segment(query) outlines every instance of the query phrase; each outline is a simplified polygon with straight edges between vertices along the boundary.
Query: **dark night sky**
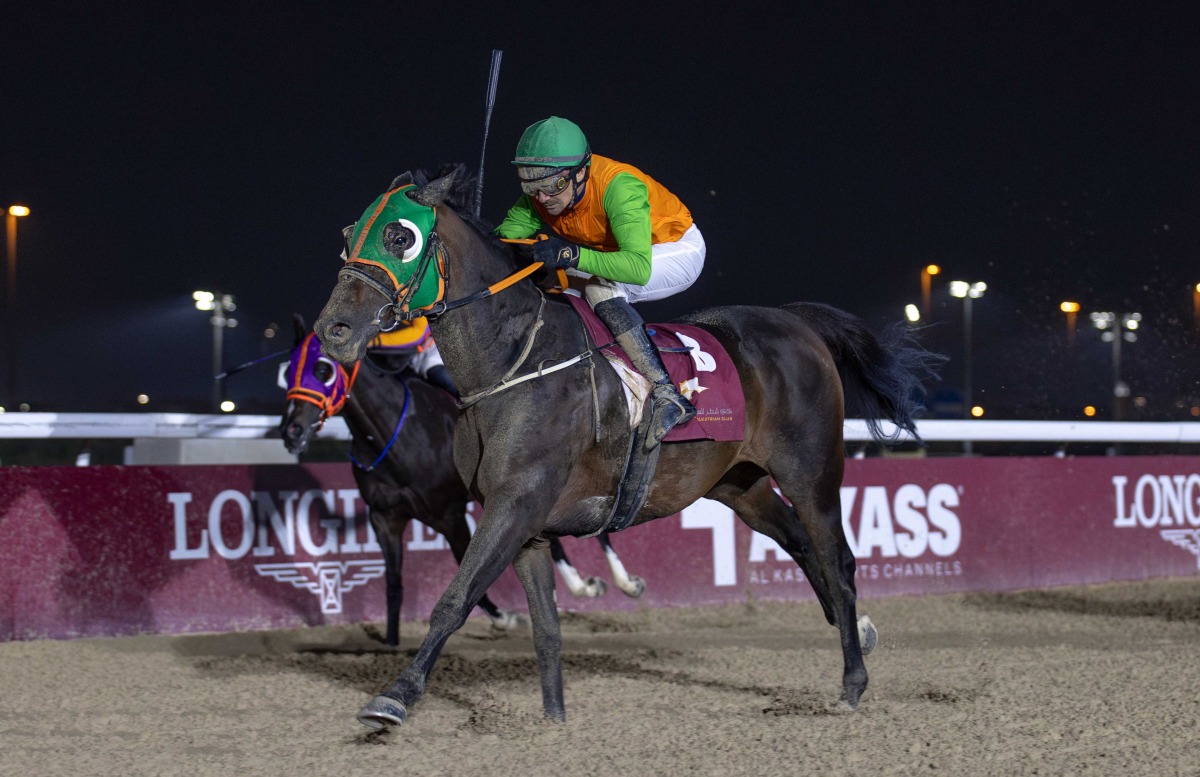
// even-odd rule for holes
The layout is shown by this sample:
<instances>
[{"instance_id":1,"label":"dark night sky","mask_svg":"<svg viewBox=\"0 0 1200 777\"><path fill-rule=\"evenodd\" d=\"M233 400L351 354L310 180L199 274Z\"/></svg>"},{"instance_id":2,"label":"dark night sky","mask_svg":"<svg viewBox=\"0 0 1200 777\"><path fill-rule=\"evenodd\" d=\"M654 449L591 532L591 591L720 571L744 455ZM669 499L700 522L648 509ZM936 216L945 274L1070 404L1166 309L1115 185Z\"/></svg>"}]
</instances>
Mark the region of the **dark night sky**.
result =
<instances>
[{"instance_id":1,"label":"dark night sky","mask_svg":"<svg viewBox=\"0 0 1200 777\"><path fill-rule=\"evenodd\" d=\"M1144 337L1126 352L1127 380L1150 400L1146 417L1178 417L1175 402L1198 395L1190 289L1200 278L1200 96L1196 12L1129 5L1123 12L1084 3L893 5L904 10L830 12L805 4L727 4L719 14L692 3L654 12L651 5L559 4L517 15L505 5L379 3L78 3L23 3L0 12L0 205L26 203L33 213L19 223L19 309L5 318L6 337L20 342L20 397L36 410L131 410L137 392L151 394L150 410L204 409L210 393L210 325L190 304L194 288L218 288L237 297L239 327L228 334L228 366L283 346L261 336L268 322L286 323L293 310L314 319L335 279L341 232L400 171L459 160L478 167L490 51L505 52L488 148L483 216L495 223L518 193L508 160L524 126L553 113L581 124L596 151L638 165L673 189L692 210L710 245L705 273L689 292L643 310L658 319L712 304L820 300L859 314L875 325L901 319L903 304L919 301L919 268L937 261L951 278L988 281L991 290L975 305L976 389L994 417L1077 417L1083 403L1107 404L1109 349L1081 326L1078 346L1067 350L1060 299L1077 299L1085 309L1138 310L1148 317ZM938 286L927 343L952 357L943 377L952 387L961 375L961 305ZM282 405L272 369L254 369L230 379L228 393L249 412L273 412Z\"/></svg>"}]
</instances>

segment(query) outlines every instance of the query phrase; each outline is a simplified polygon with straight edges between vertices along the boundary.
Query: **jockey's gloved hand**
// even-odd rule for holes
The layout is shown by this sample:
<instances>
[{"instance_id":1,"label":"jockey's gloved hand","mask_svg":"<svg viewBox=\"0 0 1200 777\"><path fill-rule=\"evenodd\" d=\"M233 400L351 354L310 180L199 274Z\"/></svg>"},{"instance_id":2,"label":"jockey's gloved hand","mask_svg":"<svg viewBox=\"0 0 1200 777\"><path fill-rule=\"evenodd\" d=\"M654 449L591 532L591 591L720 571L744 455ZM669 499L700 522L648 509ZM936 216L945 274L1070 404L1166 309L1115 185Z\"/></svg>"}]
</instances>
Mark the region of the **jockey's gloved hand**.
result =
<instances>
[{"instance_id":1,"label":"jockey's gloved hand","mask_svg":"<svg viewBox=\"0 0 1200 777\"><path fill-rule=\"evenodd\" d=\"M533 255L533 243L513 243L512 249L518 261L529 263L535 261Z\"/></svg>"},{"instance_id":2,"label":"jockey's gloved hand","mask_svg":"<svg viewBox=\"0 0 1200 777\"><path fill-rule=\"evenodd\" d=\"M533 248L533 260L542 262L545 269L549 270L564 269L572 269L578 266L580 254L580 247L560 238L551 236L546 239L535 242Z\"/></svg>"}]
</instances>

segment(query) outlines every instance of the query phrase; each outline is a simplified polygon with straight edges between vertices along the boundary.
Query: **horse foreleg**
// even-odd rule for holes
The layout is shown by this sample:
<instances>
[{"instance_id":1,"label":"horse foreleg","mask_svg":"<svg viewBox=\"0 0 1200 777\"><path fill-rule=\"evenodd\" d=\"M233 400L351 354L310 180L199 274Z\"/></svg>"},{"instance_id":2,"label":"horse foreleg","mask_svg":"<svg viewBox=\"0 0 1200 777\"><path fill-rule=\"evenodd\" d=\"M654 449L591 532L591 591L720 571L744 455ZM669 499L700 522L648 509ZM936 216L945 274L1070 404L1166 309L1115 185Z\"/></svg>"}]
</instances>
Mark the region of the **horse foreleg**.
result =
<instances>
[{"instance_id":1,"label":"horse foreleg","mask_svg":"<svg viewBox=\"0 0 1200 777\"><path fill-rule=\"evenodd\" d=\"M465 504L456 504L448 507L441 519L442 532L457 563L461 563L471 539L469 526L465 518L466 510ZM514 630L519 623L518 615L500 609L485 593L478 602L478 607L486 613L495 629L506 632Z\"/></svg>"},{"instance_id":2,"label":"horse foreleg","mask_svg":"<svg viewBox=\"0 0 1200 777\"><path fill-rule=\"evenodd\" d=\"M554 570L549 541L540 537L527 542L514 559L514 568L526 591L542 688L544 715L549 720L565 722L562 669L562 641L554 594L555 589Z\"/></svg>"},{"instance_id":3,"label":"horse foreleg","mask_svg":"<svg viewBox=\"0 0 1200 777\"><path fill-rule=\"evenodd\" d=\"M403 534L409 520L395 517L390 512L369 509L369 519L381 549L385 565L386 605L386 629L385 644L394 647L399 645L399 632L400 614L403 597L402 568L403 556Z\"/></svg>"},{"instance_id":4,"label":"horse foreleg","mask_svg":"<svg viewBox=\"0 0 1200 777\"><path fill-rule=\"evenodd\" d=\"M357 719L365 725L377 729L400 724L407 718L407 710L422 697L430 673L447 639L464 624L470 611L513 559L529 535L511 523L498 520L486 520L481 523L452 580L431 613L429 629L413 659L387 691L376 696L358 712Z\"/></svg>"},{"instance_id":5,"label":"horse foreleg","mask_svg":"<svg viewBox=\"0 0 1200 777\"><path fill-rule=\"evenodd\" d=\"M620 558L611 545L609 533L604 531L597 538L603 550L615 585L627 595L634 598L640 597L645 592L645 582L642 578L628 574Z\"/></svg>"},{"instance_id":6,"label":"horse foreleg","mask_svg":"<svg viewBox=\"0 0 1200 777\"><path fill-rule=\"evenodd\" d=\"M595 598L607 593L607 584L601 578L592 577L585 581L568 558L560 540L556 537L549 540L550 551L554 566L562 577L572 595L582 598Z\"/></svg>"}]
</instances>

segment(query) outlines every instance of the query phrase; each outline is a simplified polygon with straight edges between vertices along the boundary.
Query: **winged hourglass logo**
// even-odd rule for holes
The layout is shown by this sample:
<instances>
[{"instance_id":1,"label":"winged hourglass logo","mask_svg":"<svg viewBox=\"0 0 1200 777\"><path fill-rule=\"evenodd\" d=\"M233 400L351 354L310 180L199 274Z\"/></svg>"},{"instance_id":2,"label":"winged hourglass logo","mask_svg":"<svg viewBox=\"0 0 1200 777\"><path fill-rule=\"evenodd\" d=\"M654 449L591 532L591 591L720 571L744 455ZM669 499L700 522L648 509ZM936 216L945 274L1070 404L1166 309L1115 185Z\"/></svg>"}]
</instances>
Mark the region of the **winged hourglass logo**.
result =
<instances>
[{"instance_id":1,"label":"winged hourglass logo","mask_svg":"<svg viewBox=\"0 0 1200 777\"><path fill-rule=\"evenodd\" d=\"M1200 530L1196 529L1175 529L1171 530L1161 530L1160 534L1162 538L1188 551L1197 557L1197 568L1200 569Z\"/></svg>"},{"instance_id":2,"label":"winged hourglass logo","mask_svg":"<svg viewBox=\"0 0 1200 777\"><path fill-rule=\"evenodd\" d=\"M343 594L385 574L385 565L383 559L356 561L339 561L256 564L255 569L260 575L271 577L280 582L290 583L295 587L312 592L320 597L322 613L329 614L341 613L343 609Z\"/></svg>"}]
</instances>

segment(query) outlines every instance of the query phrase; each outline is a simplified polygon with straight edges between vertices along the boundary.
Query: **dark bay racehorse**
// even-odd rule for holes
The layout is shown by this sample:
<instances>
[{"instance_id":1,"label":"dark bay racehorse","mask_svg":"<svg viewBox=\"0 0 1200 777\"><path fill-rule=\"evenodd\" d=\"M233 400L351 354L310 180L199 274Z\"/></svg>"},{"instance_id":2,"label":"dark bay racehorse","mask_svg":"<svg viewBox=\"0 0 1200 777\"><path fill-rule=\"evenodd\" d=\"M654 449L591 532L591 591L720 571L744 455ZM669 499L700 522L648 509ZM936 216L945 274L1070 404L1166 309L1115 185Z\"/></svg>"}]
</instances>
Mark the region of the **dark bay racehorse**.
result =
<instances>
[{"instance_id":1,"label":"dark bay racehorse","mask_svg":"<svg viewBox=\"0 0 1200 777\"><path fill-rule=\"evenodd\" d=\"M294 316L295 339L292 356L280 375L288 400L279 429L288 452L303 453L326 419L343 411L352 439L353 473L384 555L387 604L386 644L398 645L400 611L403 598L402 576L403 536L410 521L416 518L445 536L456 560L460 560L469 542L469 528L464 515L469 495L454 467L452 448L457 405L449 395L417 376L410 368L412 351L371 351L350 373L321 355L301 317ZM608 584L599 577L582 578L557 539L552 548L556 566L574 596L594 598L605 594ZM597 537L616 586L632 598L640 596L646 587L642 578L628 573L605 533ZM498 630L509 631L518 624L515 615L502 611L485 595L478 603Z\"/></svg>"},{"instance_id":2,"label":"dark bay racehorse","mask_svg":"<svg viewBox=\"0 0 1200 777\"><path fill-rule=\"evenodd\" d=\"M425 307L446 364L464 397L477 399L459 414L454 449L458 470L486 510L459 569L434 610L426 639L396 682L361 709L358 720L374 728L401 723L424 692L431 669L445 643L500 572L511 562L526 589L547 718L565 721L561 661L562 642L554 599L554 574L546 537L589 534L605 529L631 438L623 389L614 371L590 356L591 347L572 307L547 296L536 283L507 279L517 269L515 252L496 241L462 204L473 187L458 167L420 186L406 174L368 208L350 236L348 260L315 327L327 354L345 365L360 359L371 337ZM778 308L735 306L707 309L680 320L711 332L732 357L747 402L743 441L664 443L654 480L636 522L674 514L704 496L729 505L749 527L777 541L794 559L812 585L829 623L838 628L844 663L841 703L856 708L868 680L857 623L854 558L842 530L839 490L844 470L844 392L882 442L881 418L913 433L921 381L938 359L910 343L898 327L879 340L858 319L825 305L797 303ZM788 501L774 493L773 479Z\"/></svg>"},{"instance_id":3,"label":"dark bay racehorse","mask_svg":"<svg viewBox=\"0 0 1200 777\"><path fill-rule=\"evenodd\" d=\"M294 318L296 342L290 361L282 374L289 399L279 427L285 445L290 453L302 453L327 417L342 412L352 436L353 475L364 502L369 506L369 519L382 550L385 566L386 602L386 645L395 646L399 644L399 624L403 595L402 570L404 533L411 520L417 519L444 535L456 560L461 561L471 539L465 515L469 495L453 466L451 450L456 403L446 392L422 380L411 372L400 374L408 357L370 356L354 369L353 384L343 368L320 356L319 348L298 316ZM477 602L499 630L510 630L518 624L515 615L500 610L485 594Z\"/></svg>"}]
</instances>

